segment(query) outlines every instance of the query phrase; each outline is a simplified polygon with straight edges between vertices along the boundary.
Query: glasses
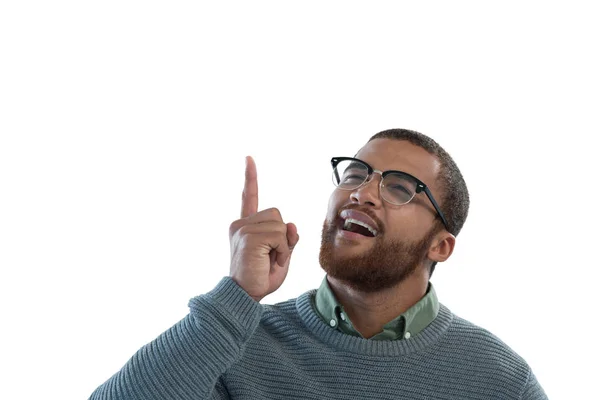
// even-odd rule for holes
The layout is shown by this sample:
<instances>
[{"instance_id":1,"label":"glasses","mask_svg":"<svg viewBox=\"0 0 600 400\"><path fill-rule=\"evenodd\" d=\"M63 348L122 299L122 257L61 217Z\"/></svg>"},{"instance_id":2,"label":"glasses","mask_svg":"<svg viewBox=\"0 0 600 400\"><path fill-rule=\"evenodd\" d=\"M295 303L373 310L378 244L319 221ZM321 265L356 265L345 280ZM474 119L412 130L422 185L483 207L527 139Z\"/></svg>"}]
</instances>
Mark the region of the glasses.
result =
<instances>
[{"instance_id":1,"label":"glasses","mask_svg":"<svg viewBox=\"0 0 600 400\"><path fill-rule=\"evenodd\" d=\"M338 188L344 190L354 190L362 186L371 181L374 173L380 174L382 178L379 185L382 198L386 201L394 205L403 205L408 203L419 193L423 190L433 205L448 231L449 230L447 221L429 189L424 183L415 177L407 173L400 171L389 170L383 172L375 169L365 162L356 158L344 157L335 157L331 159L333 170L332 176L334 185Z\"/></svg>"}]
</instances>

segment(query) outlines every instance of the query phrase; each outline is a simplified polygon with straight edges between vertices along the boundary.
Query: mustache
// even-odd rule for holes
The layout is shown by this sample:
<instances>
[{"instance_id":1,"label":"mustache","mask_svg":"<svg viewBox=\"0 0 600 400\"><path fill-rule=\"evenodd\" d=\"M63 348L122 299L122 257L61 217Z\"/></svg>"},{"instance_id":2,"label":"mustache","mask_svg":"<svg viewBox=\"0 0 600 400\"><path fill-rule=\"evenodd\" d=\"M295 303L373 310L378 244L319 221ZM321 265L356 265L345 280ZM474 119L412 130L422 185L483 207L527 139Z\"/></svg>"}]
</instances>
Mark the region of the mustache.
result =
<instances>
[{"instance_id":1,"label":"mustache","mask_svg":"<svg viewBox=\"0 0 600 400\"><path fill-rule=\"evenodd\" d=\"M353 210L361 212L365 214L371 218L377 224L376 229L380 234L385 233L385 227L383 223L375 214L370 208L362 206L358 204L349 204L342 207L338 210L337 215L340 218L341 211L348 210Z\"/></svg>"}]
</instances>

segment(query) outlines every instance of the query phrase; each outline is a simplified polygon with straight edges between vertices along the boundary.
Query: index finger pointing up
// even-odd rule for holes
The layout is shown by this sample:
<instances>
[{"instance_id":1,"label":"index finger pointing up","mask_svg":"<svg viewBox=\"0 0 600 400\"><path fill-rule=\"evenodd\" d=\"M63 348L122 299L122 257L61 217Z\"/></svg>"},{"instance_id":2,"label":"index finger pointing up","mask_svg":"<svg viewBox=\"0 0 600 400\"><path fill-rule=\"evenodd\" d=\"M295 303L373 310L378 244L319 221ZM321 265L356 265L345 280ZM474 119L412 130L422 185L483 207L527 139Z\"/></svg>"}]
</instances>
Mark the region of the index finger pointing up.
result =
<instances>
[{"instance_id":1,"label":"index finger pointing up","mask_svg":"<svg viewBox=\"0 0 600 400\"><path fill-rule=\"evenodd\" d=\"M245 218L257 213L258 209L258 193L257 172L256 165L251 156L247 156L246 161L245 180L244 189L242 195L241 218Z\"/></svg>"}]
</instances>

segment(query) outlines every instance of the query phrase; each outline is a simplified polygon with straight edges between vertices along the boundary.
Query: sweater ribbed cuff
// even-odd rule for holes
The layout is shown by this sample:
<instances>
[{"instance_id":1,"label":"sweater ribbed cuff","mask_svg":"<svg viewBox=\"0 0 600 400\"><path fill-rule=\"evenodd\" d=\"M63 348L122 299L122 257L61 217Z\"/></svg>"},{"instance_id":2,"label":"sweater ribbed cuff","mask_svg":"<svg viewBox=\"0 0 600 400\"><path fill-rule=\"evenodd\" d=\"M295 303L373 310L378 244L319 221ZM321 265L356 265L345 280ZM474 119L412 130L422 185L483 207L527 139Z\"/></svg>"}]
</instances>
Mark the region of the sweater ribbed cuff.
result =
<instances>
[{"instance_id":1,"label":"sweater ribbed cuff","mask_svg":"<svg viewBox=\"0 0 600 400\"><path fill-rule=\"evenodd\" d=\"M248 295L246 291L243 289L229 277L224 277L216 286L213 290L207 293L207 296L211 296L216 301L223 305L230 313L241 320L243 325L245 325L251 320L255 318L255 314L262 311L261 305Z\"/></svg>"},{"instance_id":2,"label":"sweater ribbed cuff","mask_svg":"<svg viewBox=\"0 0 600 400\"><path fill-rule=\"evenodd\" d=\"M203 295L191 299L189 304L192 314L203 309L202 303L211 305L210 309L216 309L221 316L225 316L228 321L247 335L253 333L259 324L263 309L262 305L249 296L238 284L229 277L224 277L216 286L214 289Z\"/></svg>"}]
</instances>

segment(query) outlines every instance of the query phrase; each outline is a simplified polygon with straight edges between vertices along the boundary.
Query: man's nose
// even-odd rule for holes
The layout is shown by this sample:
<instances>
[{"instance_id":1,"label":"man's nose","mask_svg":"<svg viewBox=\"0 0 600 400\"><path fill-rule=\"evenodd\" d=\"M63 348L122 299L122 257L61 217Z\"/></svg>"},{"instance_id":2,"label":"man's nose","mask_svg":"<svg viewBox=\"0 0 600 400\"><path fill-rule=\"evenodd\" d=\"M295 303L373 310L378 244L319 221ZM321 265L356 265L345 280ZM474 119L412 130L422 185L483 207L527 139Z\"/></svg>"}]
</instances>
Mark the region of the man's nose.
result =
<instances>
[{"instance_id":1,"label":"man's nose","mask_svg":"<svg viewBox=\"0 0 600 400\"><path fill-rule=\"evenodd\" d=\"M380 180L382 179L381 174L377 173L373 173L368 177L367 181L363 185L356 189L351 193L351 199L352 201L361 205L370 205L376 207L381 207Z\"/></svg>"}]
</instances>

